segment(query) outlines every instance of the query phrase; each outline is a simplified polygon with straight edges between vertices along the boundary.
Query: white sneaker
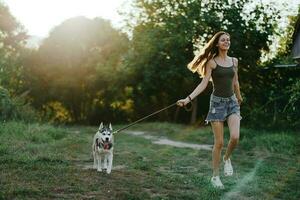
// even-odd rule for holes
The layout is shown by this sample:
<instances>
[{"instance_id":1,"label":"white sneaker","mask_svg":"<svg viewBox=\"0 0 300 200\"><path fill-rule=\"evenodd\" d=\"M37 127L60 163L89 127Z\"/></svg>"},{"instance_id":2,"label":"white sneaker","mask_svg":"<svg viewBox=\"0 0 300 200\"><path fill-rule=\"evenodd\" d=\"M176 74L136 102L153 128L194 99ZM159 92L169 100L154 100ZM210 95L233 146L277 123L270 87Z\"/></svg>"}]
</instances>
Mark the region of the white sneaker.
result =
<instances>
[{"instance_id":1,"label":"white sneaker","mask_svg":"<svg viewBox=\"0 0 300 200\"><path fill-rule=\"evenodd\" d=\"M223 155L224 169L224 175L227 176L232 176L233 174L233 168L231 164L231 160L229 158L226 160L224 160L224 156Z\"/></svg>"},{"instance_id":2,"label":"white sneaker","mask_svg":"<svg viewBox=\"0 0 300 200\"><path fill-rule=\"evenodd\" d=\"M224 189L224 186L221 181L219 176L214 176L211 178L211 182L214 188Z\"/></svg>"}]
</instances>

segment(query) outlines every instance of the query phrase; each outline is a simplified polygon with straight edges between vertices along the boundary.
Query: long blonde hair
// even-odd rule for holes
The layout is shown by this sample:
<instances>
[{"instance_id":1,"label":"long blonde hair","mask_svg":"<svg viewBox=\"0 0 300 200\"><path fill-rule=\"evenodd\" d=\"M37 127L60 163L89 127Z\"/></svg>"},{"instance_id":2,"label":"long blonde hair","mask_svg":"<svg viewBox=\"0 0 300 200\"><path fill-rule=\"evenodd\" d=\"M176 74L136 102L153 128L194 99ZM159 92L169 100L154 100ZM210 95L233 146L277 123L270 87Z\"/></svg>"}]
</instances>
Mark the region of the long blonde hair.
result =
<instances>
[{"instance_id":1,"label":"long blonde hair","mask_svg":"<svg viewBox=\"0 0 300 200\"><path fill-rule=\"evenodd\" d=\"M219 31L214 35L204 47L199 54L200 55L195 56L193 60L187 65L188 69L192 71L193 73L198 72L202 77L205 76L206 72L206 63L211 59L218 55L218 47L216 46L218 43L220 36L224 34L228 35L230 38L230 34L224 31Z\"/></svg>"}]
</instances>

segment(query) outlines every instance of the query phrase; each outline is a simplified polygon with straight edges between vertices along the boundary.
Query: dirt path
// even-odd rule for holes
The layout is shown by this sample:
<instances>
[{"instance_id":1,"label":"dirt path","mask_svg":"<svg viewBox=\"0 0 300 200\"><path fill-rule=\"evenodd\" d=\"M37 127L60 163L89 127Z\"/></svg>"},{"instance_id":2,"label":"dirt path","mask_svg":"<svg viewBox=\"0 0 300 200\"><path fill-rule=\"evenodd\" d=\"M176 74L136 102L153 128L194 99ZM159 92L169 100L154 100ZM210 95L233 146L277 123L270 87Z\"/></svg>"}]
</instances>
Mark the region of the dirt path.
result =
<instances>
[{"instance_id":1,"label":"dirt path","mask_svg":"<svg viewBox=\"0 0 300 200\"><path fill-rule=\"evenodd\" d=\"M140 131L127 131L123 133L125 133L130 135L143 137L143 138L151 140L153 144L163 145L167 145L176 147L181 148L190 148L198 150L206 150L211 151L213 145L203 144L197 144L182 142L171 140L163 137L159 137L155 136L147 135L146 132Z\"/></svg>"},{"instance_id":2,"label":"dirt path","mask_svg":"<svg viewBox=\"0 0 300 200\"><path fill-rule=\"evenodd\" d=\"M179 148L190 148L198 150L206 150L211 151L212 149L212 145L202 144L197 144L182 142L171 140L167 138L149 135L146 134L146 132L140 131L127 131L123 133L133 136L142 137L146 139L151 140L153 144L162 145L167 145ZM82 157L82 159L77 161L73 161L78 167L84 170L92 170L93 168L93 162L91 154L89 157ZM121 165L117 166L113 166L113 170L122 170L127 167L124 165Z\"/></svg>"}]
</instances>

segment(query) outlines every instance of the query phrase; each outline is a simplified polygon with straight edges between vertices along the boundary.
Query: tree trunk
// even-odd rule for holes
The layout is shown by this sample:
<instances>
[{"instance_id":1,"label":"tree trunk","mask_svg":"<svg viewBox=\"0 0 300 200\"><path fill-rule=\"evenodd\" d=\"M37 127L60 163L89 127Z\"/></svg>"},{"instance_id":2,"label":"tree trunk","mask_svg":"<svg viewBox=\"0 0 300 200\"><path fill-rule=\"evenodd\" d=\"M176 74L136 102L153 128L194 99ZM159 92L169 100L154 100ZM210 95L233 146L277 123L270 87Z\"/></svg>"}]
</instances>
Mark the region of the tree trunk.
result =
<instances>
[{"instance_id":1,"label":"tree trunk","mask_svg":"<svg viewBox=\"0 0 300 200\"><path fill-rule=\"evenodd\" d=\"M191 114L190 124L194 124L196 122L197 116L197 96L193 101L192 113Z\"/></svg>"},{"instance_id":2,"label":"tree trunk","mask_svg":"<svg viewBox=\"0 0 300 200\"><path fill-rule=\"evenodd\" d=\"M176 109L174 117L174 122L177 122L178 117L180 109L180 107L178 106L176 106Z\"/></svg>"},{"instance_id":3,"label":"tree trunk","mask_svg":"<svg viewBox=\"0 0 300 200\"><path fill-rule=\"evenodd\" d=\"M275 100L274 105L274 109L273 120L273 124L276 124L277 120L278 111L277 107L277 103Z\"/></svg>"}]
</instances>

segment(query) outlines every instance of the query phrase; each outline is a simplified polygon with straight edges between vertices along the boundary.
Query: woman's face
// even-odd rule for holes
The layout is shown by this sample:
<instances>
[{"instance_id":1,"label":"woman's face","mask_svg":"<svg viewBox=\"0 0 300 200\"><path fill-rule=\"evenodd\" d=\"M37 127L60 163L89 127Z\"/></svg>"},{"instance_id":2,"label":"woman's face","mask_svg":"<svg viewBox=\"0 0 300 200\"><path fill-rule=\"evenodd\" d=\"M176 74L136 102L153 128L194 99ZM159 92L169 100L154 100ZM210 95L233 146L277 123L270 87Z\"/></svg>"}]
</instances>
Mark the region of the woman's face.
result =
<instances>
[{"instance_id":1,"label":"woman's face","mask_svg":"<svg viewBox=\"0 0 300 200\"><path fill-rule=\"evenodd\" d=\"M226 34L222 34L219 39L217 46L220 50L228 50L230 46L230 36L229 36Z\"/></svg>"}]
</instances>

